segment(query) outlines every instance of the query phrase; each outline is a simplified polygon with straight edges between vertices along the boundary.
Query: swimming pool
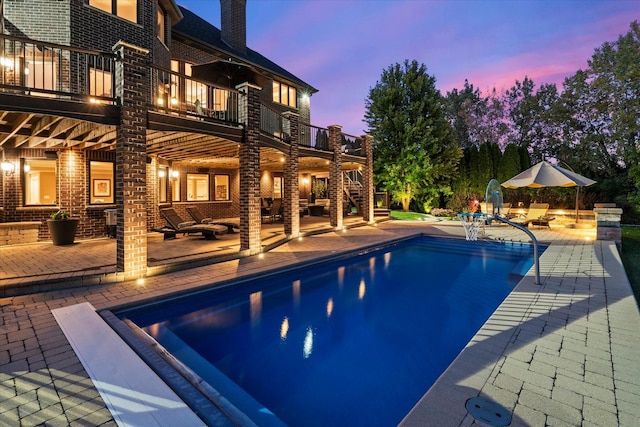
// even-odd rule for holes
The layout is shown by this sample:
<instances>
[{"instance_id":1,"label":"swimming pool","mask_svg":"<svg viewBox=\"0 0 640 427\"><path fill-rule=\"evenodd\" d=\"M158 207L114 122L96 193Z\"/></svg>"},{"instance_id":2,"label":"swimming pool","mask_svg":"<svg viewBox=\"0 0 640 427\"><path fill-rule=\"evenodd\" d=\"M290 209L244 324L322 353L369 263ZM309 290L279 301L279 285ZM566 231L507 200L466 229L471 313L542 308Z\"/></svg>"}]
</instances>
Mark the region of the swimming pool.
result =
<instances>
[{"instance_id":1,"label":"swimming pool","mask_svg":"<svg viewBox=\"0 0 640 427\"><path fill-rule=\"evenodd\" d=\"M119 317L132 320L260 425L323 426L396 425L436 380L533 264L532 249L529 245L463 241L429 237L420 237L358 256L178 298L117 313Z\"/></svg>"}]
</instances>

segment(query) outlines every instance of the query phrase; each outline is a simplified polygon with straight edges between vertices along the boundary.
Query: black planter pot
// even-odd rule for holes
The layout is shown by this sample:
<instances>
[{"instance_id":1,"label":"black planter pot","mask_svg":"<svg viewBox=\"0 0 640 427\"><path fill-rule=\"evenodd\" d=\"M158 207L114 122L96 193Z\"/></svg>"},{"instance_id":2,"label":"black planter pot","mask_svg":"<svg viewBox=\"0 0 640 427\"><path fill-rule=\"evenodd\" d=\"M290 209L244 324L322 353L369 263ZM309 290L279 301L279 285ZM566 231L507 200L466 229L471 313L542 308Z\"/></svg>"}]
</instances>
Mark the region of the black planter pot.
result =
<instances>
[{"instance_id":1,"label":"black planter pot","mask_svg":"<svg viewBox=\"0 0 640 427\"><path fill-rule=\"evenodd\" d=\"M74 243L75 235L78 227L79 219L67 219L65 220L47 220L49 232L54 245L69 245Z\"/></svg>"}]
</instances>

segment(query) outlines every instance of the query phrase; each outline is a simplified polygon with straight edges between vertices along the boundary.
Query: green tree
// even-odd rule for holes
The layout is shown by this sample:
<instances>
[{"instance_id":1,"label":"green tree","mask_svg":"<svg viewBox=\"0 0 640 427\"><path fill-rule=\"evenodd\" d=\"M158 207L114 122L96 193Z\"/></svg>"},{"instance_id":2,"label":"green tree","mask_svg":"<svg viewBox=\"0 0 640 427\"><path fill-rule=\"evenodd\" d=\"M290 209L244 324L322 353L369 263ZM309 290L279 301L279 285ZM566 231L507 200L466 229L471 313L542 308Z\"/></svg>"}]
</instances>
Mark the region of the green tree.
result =
<instances>
[{"instance_id":1,"label":"green tree","mask_svg":"<svg viewBox=\"0 0 640 427\"><path fill-rule=\"evenodd\" d=\"M459 160L462 154L456 143L453 130L444 113L444 100L435 86L435 78L429 75L425 66L414 60L410 62L406 60L403 65L395 64L383 71L380 79L370 91L366 104L365 120L374 139L374 175L378 186L389 192L394 200L401 203L404 211L408 210L411 200L416 201L419 208L426 209L443 195L451 194L451 181L454 177Z\"/></svg>"}]
</instances>

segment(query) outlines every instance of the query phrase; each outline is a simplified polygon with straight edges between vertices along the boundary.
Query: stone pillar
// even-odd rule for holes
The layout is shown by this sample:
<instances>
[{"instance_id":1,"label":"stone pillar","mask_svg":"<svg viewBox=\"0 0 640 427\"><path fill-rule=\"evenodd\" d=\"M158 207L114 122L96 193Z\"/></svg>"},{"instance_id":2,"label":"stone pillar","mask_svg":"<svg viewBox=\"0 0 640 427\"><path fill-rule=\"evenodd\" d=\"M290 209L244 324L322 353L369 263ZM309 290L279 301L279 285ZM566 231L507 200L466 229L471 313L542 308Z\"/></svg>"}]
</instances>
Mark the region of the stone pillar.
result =
<instances>
[{"instance_id":1,"label":"stone pillar","mask_svg":"<svg viewBox=\"0 0 640 427\"><path fill-rule=\"evenodd\" d=\"M341 145L342 137L341 126L336 125L328 126L329 134L329 149L333 151L333 160L330 165L329 187L330 203L330 223L333 228L340 229L343 227L343 184L342 161L342 149Z\"/></svg>"},{"instance_id":2,"label":"stone pillar","mask_svg":"<svg viewBox=\"0 0 640 427\"><path fill-rule=\"evenodd\" d=\"M289 154L285 156L284 173L284 227L285 235L289 238L295 238L299 236L300 232L299 193L298 173L299 149L299 139L298 114L291 112L286 112L282 114L288 119L288 129L284 129L290 134L290 141Z\"/></svg>"},{"instance_id":3,"label":"stone pillar","mask_svg":"<svg viewBox=\"0 0 640 427\"><path fill-rule=\"evenodd\" d=\"M262 252L260 232L261 228L260 175L260 94L261 88L249 83L243 83L236 88L240 91L239 105L240 122L245 124L244 142L241 144L239 157L240 201L240 253L244 255L252 255Z\"/></svg>"},{"instance_id":4,"label":"stone pillar","mask_svg":"<svg viewBox=\"0 0 640 427\"><path fill-rule=\"evenodd\" d=\"M116 64L115 89L121 103L121 116L116 136L116 154L115 197L117 208L117 272L123 272L125 278L140 278L146 275L147 261L146 157L146 112L147 94L149 90L147 54L148 50L119 41L113 49L120 57Z\"/></svg>"},{"instance_id":5,"label":"stone pillar","mask_svg":"<svg viewBox=\"0 0 640 427\"><path fill-rule=\"evenodd\" d=\"M375 219L374 216L374 202L375 188L373 180L373 137L370 135L363 135L362 137L364 153L366 157L366 163L362 171L363 179L363 204L362 208L363 212L363 220L369 223L373 223Z\"/></svg>"},{"instance_id":6,"label":"stone pillar","mask_svg":"<svg viewBox=\"0 0 640 427\"><path fill-rule=\"evenodd\" d=\"M600 204L596 203L593 210L595 215L596 225L596 240L603 240L614 241L619 244L621 243L621 232L620 223L623 210L620 208L615 207L615 204Z\"/></svg>"}]
</instances>

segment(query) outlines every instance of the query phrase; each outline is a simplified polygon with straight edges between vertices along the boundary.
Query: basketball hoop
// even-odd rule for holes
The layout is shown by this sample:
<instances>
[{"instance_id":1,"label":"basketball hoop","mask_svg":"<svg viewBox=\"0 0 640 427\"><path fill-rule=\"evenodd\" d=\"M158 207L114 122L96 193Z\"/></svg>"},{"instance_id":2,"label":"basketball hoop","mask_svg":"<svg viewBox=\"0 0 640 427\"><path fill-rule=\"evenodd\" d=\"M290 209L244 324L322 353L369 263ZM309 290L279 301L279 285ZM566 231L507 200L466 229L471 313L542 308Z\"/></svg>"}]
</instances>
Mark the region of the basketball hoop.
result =
<instances>
[{"instance_id":1,"label":"basketball hoop","mask_svg":"<svg viewBox=\"0 0 640 427\"><path fill-rule=\"evenodd\" d=\"M464 228L467 241L476 241L481 230L484 226L486 221L486 215L481 213L461 213L456 216L458 216Z\"/></svg>"}]
</instances>

